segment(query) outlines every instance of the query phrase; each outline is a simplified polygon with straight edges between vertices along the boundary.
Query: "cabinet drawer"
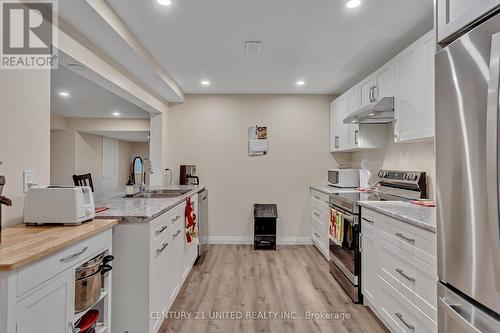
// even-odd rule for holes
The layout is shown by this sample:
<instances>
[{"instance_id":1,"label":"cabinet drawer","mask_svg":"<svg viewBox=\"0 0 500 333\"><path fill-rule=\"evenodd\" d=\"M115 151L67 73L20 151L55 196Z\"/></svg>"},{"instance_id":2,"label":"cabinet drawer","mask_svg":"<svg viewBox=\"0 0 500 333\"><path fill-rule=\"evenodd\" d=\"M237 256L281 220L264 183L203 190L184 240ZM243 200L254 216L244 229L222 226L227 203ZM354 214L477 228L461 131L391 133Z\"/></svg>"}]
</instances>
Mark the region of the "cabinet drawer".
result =
<instances>
[{"instance_id":1,"label":"cabinet drawer","mask_svg":"<svg viewBox=\"0 0 500 333\"><path fill-rule=\"evenodd\" d=\"M379 215L383 217L380 221L378 228L379 236L398 247L403 249L413 255L434 267L438 266L436 257L437 249L435 234L389 217Z\"/></svg>"},{"instance_id":2,"label":"cabinet drawer","mask_svg":"<svg viewBox=\"0 0 500 333\"><path fill-rule=\"evenodd\" d=\"M361 230L363 231L367 230L376 234L378 233L378 225L380 220L374 212L370 210L363 208L362 207L361 216Z\"/></svg>"},{"instance_id":3,"label":"cabinet drawer","mask_svg":"<svg viewBox=\"0 0 500 333\"><path fill-rule=\"evenodd\" d=\"M51 256L44 258L33 263L18 270L17 279L17 296L22 295L69 268L76 266L80 264L103 251L103 250L110 246L111 230L108 230L71 246Z\"/></svg>"},{"instance_id":4,"label":"cabinet drawer","mask_svg":"<svg viewBox=\"0 0 500 333\"><path fill-rule=\"evenodd\" d=\"M324 202L324 203L329 201L329 195L319 191L315 190L311 190L311 198L313 198L319 201Z\"/></svg>"},{"instance_id":5,"label":"cabinet drawer","mask_svg":"<svg viewBox=\"0 0 500 333\"><path fill-rule=\"evenodd\" d=\"M399 248L383 239L380 239L380 269L379 273L386 281L423 311L429 317L436 321L437 319L436 307L437 297L437 273L436 268L411 255L404 250Z\"/></svg>"},{"instance_id":6,"label":"cabinet drawer","mask_svg":"<svg viewBox=\"0 0 500 333\"><path fill-rule=\"evenodd\" d=\"M151 248L158 244L158 239L162 237L165 233L169 233L172 225L173 224L180 221L184 221L185 211L185 203L183 202L176 206L171 209L165 213L158 217L150 223L150 240Z\"/></svg>"},{"instance_id":7,"label":"cabinet drawer","mask_svg":"<svg viewBox=\"0 0 500 333\"><path fill-rule=\"evenodd\" d=\"M315 222L313 217L312 237L314 241L318 244L321 249L325 254L325 255L328 254L329 250L329 244L328 229L326 226L322 226L319 222Z\"/></svg>"},{"instance_id":8,"label":"cabinet drawer","mask_svg":"<svg viewBox=\"0 0 500 333\"><path fill-rule=\"evenodd\" d=\"M392 327L393 331L413 333L428 333L437 331L437 327L436 322L427 316L382 278L380 276L381 294L382 301L380 307L380 313L387 323Z\"/></svg>"}]
</instances>

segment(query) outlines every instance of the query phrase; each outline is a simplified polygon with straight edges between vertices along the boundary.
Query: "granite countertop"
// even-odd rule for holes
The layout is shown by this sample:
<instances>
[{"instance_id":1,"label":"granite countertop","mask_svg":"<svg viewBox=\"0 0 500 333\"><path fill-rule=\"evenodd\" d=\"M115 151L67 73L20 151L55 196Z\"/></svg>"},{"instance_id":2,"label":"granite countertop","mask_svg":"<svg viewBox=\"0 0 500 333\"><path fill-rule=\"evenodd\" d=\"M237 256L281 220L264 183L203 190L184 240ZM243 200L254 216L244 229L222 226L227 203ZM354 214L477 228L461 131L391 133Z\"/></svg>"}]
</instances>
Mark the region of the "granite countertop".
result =
<instances>
[{"instance_id":1,"label":"granite countertop","mask_svg":"<svg viewBox=\"0 0 500 333\"><path fill-rule=\"evenodd\" d=\"M329 195L330 194L351 192L356 189L350 188L342 188L326 185L310 185L310 189L316 190Z\"/></svg>"},{"instance_id":2,"label":"granite countertop","mask_svg":"<svg viewBox=\"0 0 500 333\"><path fill-rule=\"evenodd\" d=\"M183 201L187 198L205 189L205 186L179 186L174 186L162 187L154 186L149 190L172 189L189 189L190 191L183 195L171 198L124 198L125 192L117 190L94 194L95 207L105 207L110 209L96 214L96 218L111 219L117 219L120 223L125 222L140 223L149 222L156 218Z\"/></svg>"},{"instance_id":3,"label":"granite countertop","mask_svg":"<svg viewBox=\"0 0 500 333\"><path fill-rule=\"evenodd\" d=\"M436 233L436 207L424 207L407 202L395 201L361 201L357 203L362 207L370 209L382 214L392 217L401 221L432 232Z\"/></svg>"}]
</instances>

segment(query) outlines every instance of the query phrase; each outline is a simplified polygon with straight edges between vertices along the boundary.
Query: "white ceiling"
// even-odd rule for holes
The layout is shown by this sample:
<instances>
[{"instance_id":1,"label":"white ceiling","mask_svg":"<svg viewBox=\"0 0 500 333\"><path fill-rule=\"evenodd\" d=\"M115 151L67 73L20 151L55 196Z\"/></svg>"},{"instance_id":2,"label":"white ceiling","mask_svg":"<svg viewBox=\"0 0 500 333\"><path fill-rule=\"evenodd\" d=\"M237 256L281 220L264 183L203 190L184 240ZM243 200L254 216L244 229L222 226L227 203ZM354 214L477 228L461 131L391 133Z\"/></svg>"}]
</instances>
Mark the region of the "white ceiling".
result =
<instances>
[{"instance_id":1,"label":"white ceiling","mask_svg":"<svg viewBox=\"0 0 500 333\"><path fill-rule=\"evenodd\" d=\"M60 65L58 69L53 69L51 75L51 112L60 116L67 117L98 118L114 118L112 112L120 112L120 118L150 118L150 114L144 110L95 83L87 79L64 66ZM68 92L70 97L63 97L58 94L62 91Z\"/></svg>"},{"instance_id":2,"label":"white ceiling","mask_svg":"<svg viewBox=\"0 0 500 333\"><path fill-rule=\"evenodd\" d=\"M432 28L433 18L433 0L362 0L363 4L352 11L345 7L346 0L172 0L172 7L160 7L155 0L106 0L160 64L174 79L186 93L318 93L322 94L341 93L388 60L405 47ZM176 101L165 89L161 81L99 16L83 0L60 1L60 13L65 20L167 100ZM245 55L244 42L248 40L257 40L263 43L262 54L257 56ZM213 84L203 88L199 83L201 79L209 79ZM294 83L299 79L307 81L305 86L297 87Z\"/></svg>"}]
</instances>

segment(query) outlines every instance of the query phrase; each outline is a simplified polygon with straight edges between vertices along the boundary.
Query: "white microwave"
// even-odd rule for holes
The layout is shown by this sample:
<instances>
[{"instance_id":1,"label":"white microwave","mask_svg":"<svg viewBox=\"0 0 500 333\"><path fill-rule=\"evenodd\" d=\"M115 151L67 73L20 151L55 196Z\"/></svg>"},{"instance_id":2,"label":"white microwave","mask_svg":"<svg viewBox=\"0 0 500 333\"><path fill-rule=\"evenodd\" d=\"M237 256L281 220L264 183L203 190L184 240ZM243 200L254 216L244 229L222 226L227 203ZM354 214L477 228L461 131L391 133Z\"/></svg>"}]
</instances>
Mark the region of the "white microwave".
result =
<instances>
[{"instance_id":1,"label":"white microwave","mask_svg":"<svg viewBox=\"0 0 500 333\"><path fill-rule=\"evenodd\" d=\"M359 169L329 169L328 172L328 184L332 186L346 188L359 188Z\"/></svg>"}]
</instances>

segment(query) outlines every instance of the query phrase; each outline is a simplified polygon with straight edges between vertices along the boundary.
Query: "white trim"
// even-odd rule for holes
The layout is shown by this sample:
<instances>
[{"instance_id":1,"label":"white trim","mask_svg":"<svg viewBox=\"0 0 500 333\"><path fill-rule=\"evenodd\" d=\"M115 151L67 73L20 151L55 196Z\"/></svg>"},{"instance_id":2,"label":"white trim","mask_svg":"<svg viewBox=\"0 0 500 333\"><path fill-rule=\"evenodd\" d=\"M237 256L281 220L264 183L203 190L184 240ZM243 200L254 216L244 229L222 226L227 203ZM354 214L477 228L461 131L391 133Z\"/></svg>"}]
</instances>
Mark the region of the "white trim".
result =
<instances>
[{"instance_id":1,"label":"white trim","mask_svg":"<svg viewBox=\"0 0 500 333\"><path fill-rule=\"evenodd\" d=\"M210 236L202 240L206 244L224 244L247 245L252 245L254 240L253 237L239 236L241 237L235 236ZM313 245L311 237L278 237L277 244L280 245Z\"/></svg>"}]
</instances>

